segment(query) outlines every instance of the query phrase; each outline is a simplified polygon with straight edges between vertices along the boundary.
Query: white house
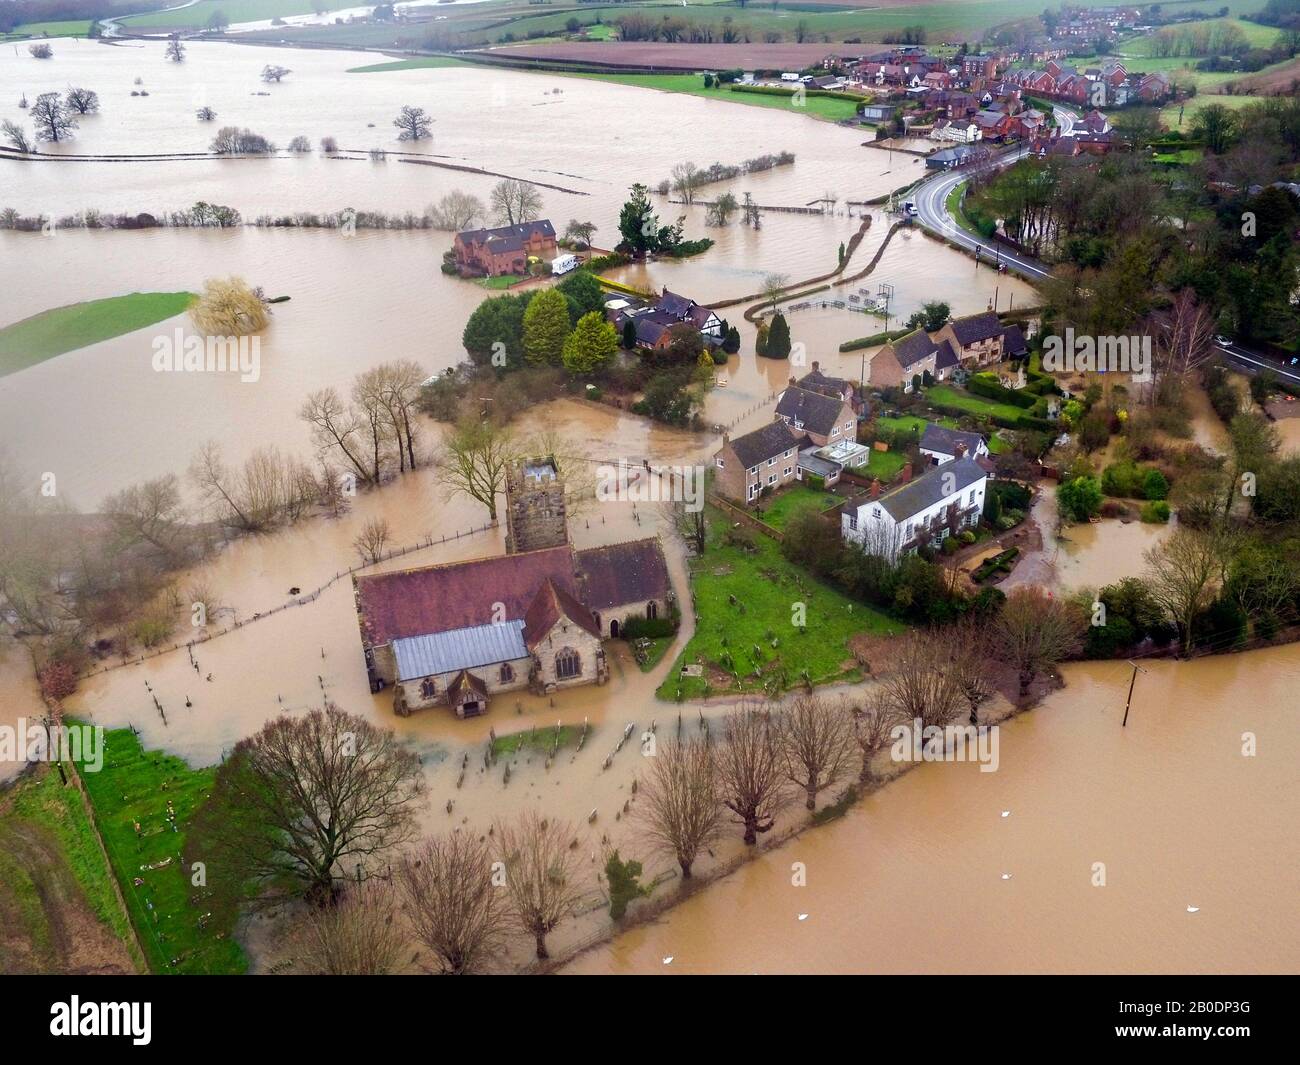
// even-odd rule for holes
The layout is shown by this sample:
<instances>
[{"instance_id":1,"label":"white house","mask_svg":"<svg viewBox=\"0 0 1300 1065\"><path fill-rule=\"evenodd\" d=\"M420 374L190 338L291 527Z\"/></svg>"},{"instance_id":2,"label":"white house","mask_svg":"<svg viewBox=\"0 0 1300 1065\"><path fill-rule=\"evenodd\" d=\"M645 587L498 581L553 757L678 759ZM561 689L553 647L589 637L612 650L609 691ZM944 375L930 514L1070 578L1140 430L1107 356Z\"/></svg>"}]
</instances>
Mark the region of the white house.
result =
<instances>
[{"instance_id":1,"label":"white house","mask_svg":"<svg viewBox=\"0 0 1300 1065\"><path fill-rule=\"evenodd\" d=\"M929 422L919 442L919 451L931 460L933 465L940 465L954 460L959 457L966 456L973 458L988 457L990 453L984 437L978 433L950 429Z\"/></svg>"},{"instance_id":2,"label":"white house","mask_svg":"<svg viewBox=\"0 0 1300 1065\"><path fill-rule=\"evenodd\" d=\"M927 543L938 544L951 535L978 524L983 510L988 473L973 459L964 457L930 469L920 476L882 492L877 481L866 494L849 500L841 508L842 537L847 541L858 544L867 552L895 559Z\"/></svg>"}]
</instances>

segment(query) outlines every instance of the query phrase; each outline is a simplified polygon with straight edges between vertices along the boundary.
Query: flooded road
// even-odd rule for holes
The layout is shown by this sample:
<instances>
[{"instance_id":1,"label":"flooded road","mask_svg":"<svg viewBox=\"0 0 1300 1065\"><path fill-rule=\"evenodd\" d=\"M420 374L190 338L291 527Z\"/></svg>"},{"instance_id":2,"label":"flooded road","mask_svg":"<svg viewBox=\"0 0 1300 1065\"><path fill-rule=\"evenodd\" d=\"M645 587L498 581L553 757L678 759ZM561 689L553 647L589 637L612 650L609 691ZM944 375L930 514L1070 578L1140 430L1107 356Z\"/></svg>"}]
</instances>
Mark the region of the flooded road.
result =
<instances>
[{"instance_id":1,"label":"flooded road","mask_svg":"<svg viewBox=\"0 0 1300 1065\"><path fill-rule=\"evenodd\" d=\"M1300 680L1300 647L1186 663L1150 662L1139 680L1128 728L1119 727L1131 671L1122 662L1067 666L1067 687L1002 728L1000 769L984 775L972 763L922 765L854 807L843 819L773 850L649 925L579 957L564 970L577 973L714 973L1293 972L1300 961L1300 930L1293 917L1300 877L1300 839L1288 827L1295 810L1297 738L1295 693ZM791 886L794 862L806 865L807 887ZM1243 757L1243 733L1258 737L1258 755Z\"/></svg>"}]
</instances>

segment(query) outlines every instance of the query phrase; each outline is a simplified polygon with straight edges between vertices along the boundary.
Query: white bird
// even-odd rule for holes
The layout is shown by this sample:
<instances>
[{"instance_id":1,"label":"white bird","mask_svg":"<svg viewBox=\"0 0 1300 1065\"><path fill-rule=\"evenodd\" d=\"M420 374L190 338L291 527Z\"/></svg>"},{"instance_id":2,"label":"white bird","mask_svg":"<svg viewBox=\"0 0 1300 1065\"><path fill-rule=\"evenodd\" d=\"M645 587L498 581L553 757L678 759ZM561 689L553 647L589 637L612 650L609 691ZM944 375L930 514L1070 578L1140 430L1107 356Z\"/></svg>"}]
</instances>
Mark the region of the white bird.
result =
<instances>
[{"instance_id":1,"label":"white bird","mask_svg":"<svg viewBox=\"0 0 1300 1065\"><path fill-rule=\"evenodd\" d=\"M668 956L663 959L663 964L666 965L670 964L674 960L674 956Z\"/></svg>"},{"instance_id":2,"label":"white bird","mask_svg":"<svg viewBox=\"0 0 1300 1065\"><path fill-rule=\"evenodd\" d=\"M1186 912L1191 913L1195 913L1199 911L1199 907L1189 905L1186 908Z\"/></svg>"},{"instance_id":3,"label":"white bird","mask_svg":"<svg viewBox=\"0 0 1300 1065\"><path fill-rule=\"evenodd\" d=\"M806 920L810 916L806 913L798 914L798 920L802 922Z\"/></svg>"},{"instance_id":4,"label":"white bird","mask_svg":"<svg viewBox=\"0 0 1300 1065\"><path fill-rule=\"evenodd\" d=\"M1004 873L1000 876L1002 880L1011 880L1011 873Z\"/></svg>"},{"instance_id":5,"label":"white bird","mask_svg":"<svg viewBox=\"0 0 1300 1065\"><path fill-rule=\"evenodd\" d=\"M1010 816L1011 811L1007 810L1001 811L1001 817L1005 819Z\"/></svg>"}]
</instances>

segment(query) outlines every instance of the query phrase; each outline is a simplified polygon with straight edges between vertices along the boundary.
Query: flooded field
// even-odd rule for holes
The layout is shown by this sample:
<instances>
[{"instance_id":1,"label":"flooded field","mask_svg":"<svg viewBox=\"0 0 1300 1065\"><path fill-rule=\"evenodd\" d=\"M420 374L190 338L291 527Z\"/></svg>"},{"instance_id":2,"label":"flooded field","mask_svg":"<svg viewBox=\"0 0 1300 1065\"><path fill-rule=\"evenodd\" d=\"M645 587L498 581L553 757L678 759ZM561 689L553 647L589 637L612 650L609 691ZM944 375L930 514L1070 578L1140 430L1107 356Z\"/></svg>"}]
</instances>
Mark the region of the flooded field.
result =
<instances>
[{"instance_id":1,"label":"flooded field","mask_svg":"<svg viewBox=\"0 0 1300 1065\"><path fill-rule=\"evenodd\" d=\"M1120 726L1131 671L1123 662L1067 666L1067 687L1002 728L1000 769L984 775L972 763L923 765L851 809L842 820L778 847L648 926L633 930L567 966L573 973L726 973L1292 972L1300 952L1300 934L1291 915L1300 862L1300 845L1282 810L1294 796L1297 738L1293 692L1300 681L1300 648L1286 648L1191 663L1146 663L1127 728ZM1241 748L1246 731L1259 737L1258 756L1244 757ZM806 866L807 887L792 887L792 864Z\"/></svg>"},{"instance_id":2,"label":"flooded field","mask_svg":"<svg viewBox=\"0 0 1300 1065\"><path fill-rule=\"evenodd\" d=\"M1114 710L1126 677L1109 664L1069 669L1070 687L1006 728L1003 772L982 776L971 766L925 766L871 798L834 826L805 836L704 892L666 920L578 960L576 971L659 971L670 954L681 971L1280 967L1297 956L1285 885L1298 874L1294 834L1278 840L1275 823L1295 757L1290 697L1300 652L1288 650L1152 670L1150 699L1122 734ZM164 64L159 44L56 41L52 63L0 56L0 118L16 99L81 83L100 92L104 113L83 118L77 139L31 164L0 159L0 207L58 216L86 209L165 212L203 200L258 214L356 209L417 213L454 188L485 198L498 177L400 162L324 158L80 161L53 156L204 152L218 125L244 125L277 141L335 136L343 149L398 148L390 121L404 103L426 107L436 119L430 159L544 182L543 216L594 221L598 246L615 244L619 209L632 181L659 182L677 161L737 163L764 152L795 151L796 164L707 188L774 206L805 206L832 193L833 212L763 214L762 229L706 227L703 210L654 201L665 220L685 212L687 237L713 237L716 246L694 260L630 265L612 276L641 288L669 287L707 304L754 294L770 272L796 281L826 273L867 216L873 223L844 273L861 271L885 241L892 218L857 205L920 176L921 162L861 147L861 133L791 114L578 79L459 67L350 75L375 56L189 42L184 65ZM396 718L390 696L369 693L347 567L357 559L352 541L368 518L386 517L394 545L434 541L385 568L460 560L504 552L504 529L481 530L487 510L464 497L449 498L428 467L358 499L350 513L235 542L176 584L206 586L220 604L207 642L87 676L68 708L104 726L133 725L145 743L208 765L267 721L330 701L397 732L421 754L431 794L424 827L483 831L492 820L538 806L579 826L593 869L605 843L642 853L626 817L639 758L632 744L602 767L627 725L674 733L680 710L653 697L691 625L655 670L643 674L621 643L610 643L611 681L549 697L500 697L487 717L462 721L439 709ZM451 234L431 232L240 229L0 233L0 326L62 304L138 291L197 290L207 278L239 274L281 302L262 337L259 381L152 372L152 336L189 326L182 318L68 353L0 379L0 446L26 471L56 473L63 498L89 512L111 491L186 467L201 444L214 439L232 464L265 444L308 457L311 443L296 410L311 389L347 386L357 371L398 358L415 358L430 374L462 361L462 327L487 290L438 271ZM892 285L891 326L938 297L958 314L1034 303L1034 290L907 229L893 237L872 276L819 295L835 298ZM714 448L713 435L677 432L596 404L562 401L528 413L521 434L550 424L570 438L577 457L697 462ZM1124 574L1164 528L1106 523L1053 542L1060 585L1103 584ZM706 403L705 422L731 423L805 368L756 358L743 302L723 311L743 337ZM838 352L840 343L883 330L884 320L846 309L816 306L790 312L792 336L825 371L856 379L875 351ZM590 723L591 741L545 768L539 754L479 770L488 735L552 726ZM665 533L655 507L619 503L587 508L569 524L577 548ZM0 644L1 725L40 707L23 652ZM557 951L599 935L608 919L595 912L556 931ZM663 537L676 594L688 597L681 549ZM328 585L314 602L262 617L301 590ZM704 873L741 852L738 833L700 865ZM268 62L294 69L281 85L263 86L257 72ZM1260 732L1260 758L1235 755L1242 729ZM1088 887L1090 862L1108 862L1112 887ZM809 863L809 888L786 888L794 860ZM683 729L729 709L685 707ZM1222 792L1246 793L1230 832ZM219 114L212 125L193 117L206 104ZM179 631L174 641L206 640L206 631ZM670 864L647 859L648 879Z\"/></svg>"}]
</instances>

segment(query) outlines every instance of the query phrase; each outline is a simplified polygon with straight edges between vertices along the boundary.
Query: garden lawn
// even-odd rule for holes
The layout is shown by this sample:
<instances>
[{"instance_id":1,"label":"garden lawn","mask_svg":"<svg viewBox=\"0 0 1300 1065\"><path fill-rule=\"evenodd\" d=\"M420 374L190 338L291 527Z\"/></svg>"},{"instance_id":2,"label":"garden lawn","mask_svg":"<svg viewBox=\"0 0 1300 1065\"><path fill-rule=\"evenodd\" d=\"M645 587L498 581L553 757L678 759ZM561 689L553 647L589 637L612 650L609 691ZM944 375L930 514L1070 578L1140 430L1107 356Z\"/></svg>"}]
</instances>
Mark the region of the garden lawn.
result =
<instances>
[{"instance_id":1,"label":"garden lawn","mask_svg":"<svg viewBox=\"0 0 1300 1065\"><path fill-rule=\"evenodd\" d=\"M879 479L883 482L891 481L899 472L907 460L904 452L894 450L881 452L872 448L867 465L854 471L863 475Z\"/></svg>"},{"instance_id":2,"label":"garden lawn","mask_svg":"<svg viewBox=\"0 0 1300 1065\"><path fill-rule=\"evenodd\" d=\"M1010 404L996 402L947 385L936 385L926 390L925 395L930 401L958 407L975 415L985 415L1016 419L1027 413L1026 409Z\"/></svg>"},{"instance_id":3,"label":"garden lawn","mask_svg":"<svg viewBox=\"0 0 1300 1065\"><path fill-rule=\"evenodd\" d=\"M691 699L724 691L776 693L802 683L804 672L813 684L860 679L860 672L848 647L848 639L861 632L900 633L905 626L877 610L853 600L784 559L776 542L751 530L753 551L723 542L731 521L717 509L709 506L709 544L704 555L691 561L691 582L697 616L695 633L657 693L666 700ZM710 685L709 668L741 674L721 686ZM705 664L705 677L681 677L682 666L696 662ZM802 632L794 626L795 604L803 604L805 627ZM733 667L728 670L724 660L730 655Z\"/></svg>"},{"instance_id":4,"label":"garden lawn","mask_svg":"<svg viewBox=\"0 0 1300 1065\"><path fill-rule=\"evenodd\" d=\"M13 373L52 357L149 326L182 313L195 296L187 292L155 293L137 293L69 305L49 310L0 328L0 377Z\"/></svg>"},{"instance_id":5,"label":"garden lawn","mask_svg":"<svg viewBox=\"0 0 1300 1065\"><path fill-rule=\"evenodd\" d=\"M248 964L231 928L221 928L214 919L203 925L202 888L193 887L183 863L184 833L194 813L212 787L216 767L193 770L182 759L156 751L145 751L131 729L106 730L104 765L99 772L81 772L112 866L153 973L220 974L242 973ZM168 820L167 801L174 805L175 821ZM138 837L133 826L137 821L142 827ZM191 893L199 896L198 904L191 902Z\"/></svg>"},{"instance_id":6,"label":"garden lawn","mask_svg":"<svg viewBox=\"0 0 1300 1065\"><path fill-rule=\"evenodd\" d=\"M780 108L826 120L837 121L853 117L857 112L858 101L847 98L843 99L815 96L806 96L802 107L794 107L791 97L753 92L732 92L728 86L705 88L701 74L654 74L578 73L567 75L638 87L655 89L770 108Z\"/></svg>"},{"instance_id":7,"label":"garden lawn","mask_svg":"<svg viewBox=\"0 0 1300 1065\"><path fill-rule=\"evenodd\" d=\"M755 514L762 522L782 531L794 516L807 512L819 512L839 504L842 500L830 492L815 489L804 484L796 482L773 496L761 506L761 513Z\"/></svg>"}]
</instances>

